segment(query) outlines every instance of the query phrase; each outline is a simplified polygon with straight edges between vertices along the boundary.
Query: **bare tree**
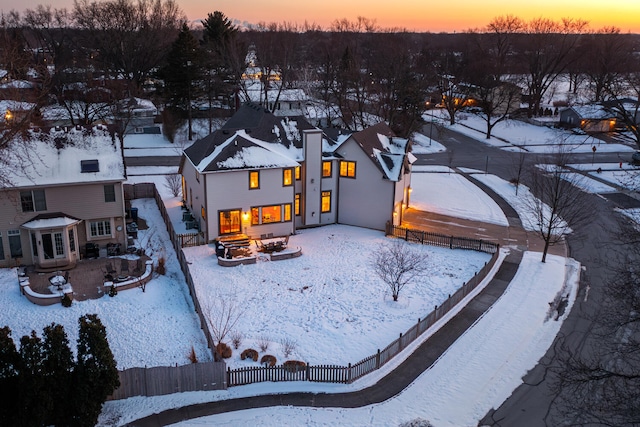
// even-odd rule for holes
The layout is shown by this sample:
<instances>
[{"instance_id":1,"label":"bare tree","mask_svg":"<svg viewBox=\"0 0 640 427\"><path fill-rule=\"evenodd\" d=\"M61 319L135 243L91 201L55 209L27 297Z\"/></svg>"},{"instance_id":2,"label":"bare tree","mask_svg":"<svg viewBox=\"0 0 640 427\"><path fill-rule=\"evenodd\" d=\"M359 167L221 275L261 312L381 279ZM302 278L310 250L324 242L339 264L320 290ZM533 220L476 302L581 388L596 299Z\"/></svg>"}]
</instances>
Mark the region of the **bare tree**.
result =
<instances>
[{"instance_id":1,"label":"bare tree","mask_svg":"<svg viewBox=\"0 0 640 427\"><path fill-rule=\"evenodd\" d=\"M549 165L540 165L529 168L529 182L532 195L526 201L528 209L535 219L533 226L536 227L534 231L545 243L541 261L545 262L549 247L561 242L572 232L571 225L577 225L588 220L590 213L585 195L580 188L583 180L581 175L569 172L565 167L567 162L567 154L561 151L554 154L554 163Z\"/></svg>"},{"instance_id":2,"label":"bare tree","mask_svg":"<svg viewBox=\"0 0 640 427\"><path fill-rule=\"evenodd\" d=\"M244 310L237 304L236 300L219 297L203 307L203 313L207 321L212 337L216 343L216 360L221 360L222 356L219 351L221 345L225 339L233 330L240 319L244 314Z\"/></svg>"},{"instance_id":3,"label":"bare tree","mask_svg":"<svg viewBox=\"0 0 640 427\"><path fill-rule=\"evenodd\" d=\"M512 157L512 164L511 166L514 177L512 178L514 183L516 187L516 191L515 193L517 197L520 183L525 170L526 154L524 150L521 149L518 153L516 157Z\"/></svg>"},{"instance_id":4,"label":"bare tree","mask_svg":"<svg viewBox=\"0 0 640 427\"><path fill-rule=\"evenodd\" d=\"M171 193L174 197L178 197L181 193L182 187L181 175L177 174L169 174L165 176L165 181L164 185Z\"/></svg>"},{"instance_id":5,"label":"bare tree","mask_svg":"<svg viewBox=\"0 0 640 427\"><path fill-rule=\"evenodd\" d=\"M565 72L571 63L577 60L579 56L575 49L587 25L586 21L567 19L556 21L544 18L535 18L528 22L524 30L527 37L520 38L521 42L517 50L520 64L527 69L527 75L524 82L527 89L529 98L528 107L528 116L535 116L539 114L543 97L549 88L555 82L559 75Z\"/></svg>"},{"instance_id":6,"label":"bare tree","mask_svg":"<svg viewBox=\"0 0 640 427\"><path fill-rule=\"evenodd\" d=\"M381 248L373 253L371 257L371 265L375 272L382 280L391 291L394 301L398 301L399 294L405 286L415 281L424 275L430 269L426 255L411 248L409 244L401 240L397 239L390 243L383 244Z\"/></svg>"}]
</instances>

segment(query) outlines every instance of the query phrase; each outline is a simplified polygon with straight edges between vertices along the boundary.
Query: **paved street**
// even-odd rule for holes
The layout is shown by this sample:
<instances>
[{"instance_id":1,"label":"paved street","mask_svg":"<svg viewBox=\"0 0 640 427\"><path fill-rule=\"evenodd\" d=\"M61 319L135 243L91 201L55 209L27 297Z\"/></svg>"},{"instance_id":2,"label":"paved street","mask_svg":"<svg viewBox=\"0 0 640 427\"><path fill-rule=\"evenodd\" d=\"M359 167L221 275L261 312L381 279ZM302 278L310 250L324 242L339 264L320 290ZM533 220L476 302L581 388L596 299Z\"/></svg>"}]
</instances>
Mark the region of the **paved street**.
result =
<instances>
[{"instance_id":1,"label":"paved street","mask_svg":"<svg viewBox=\"0 0 640 427\"><path fill-rule=\"evenodd\" d=\"M615 244L619 230L617 216L612 214L613 209L633 204L629 197L624 197L589 195L589 206L593 213L593 221L574 228L574 232L568 240L567 255L581 262L584 270L577 300L563 324L557 339L574 350L589 353L589 347L595 344L589 339L592 323L589 317L599 308L603 289L613 273L604 262L615 263L615 254L611 249ZM559 367L552 346L541 362L524 377L524 384L516 389L509 399L482 420L481 425L530 427L557 426L559 421L553 418L555 414L551 408L554 396L549 386L553 376L551 369ZM435 155L419 155L418 164L440 164L484 170L508 180L512 177L512 166L517 155L487 146L463 135L448 130L439 141L454 151L453 160L446 152ZM630 154L604 153L572 155L571 163L616 162L627 158ZM529 162L538 156L533 154L528 156Z\"/></svg>"}]
</instances>

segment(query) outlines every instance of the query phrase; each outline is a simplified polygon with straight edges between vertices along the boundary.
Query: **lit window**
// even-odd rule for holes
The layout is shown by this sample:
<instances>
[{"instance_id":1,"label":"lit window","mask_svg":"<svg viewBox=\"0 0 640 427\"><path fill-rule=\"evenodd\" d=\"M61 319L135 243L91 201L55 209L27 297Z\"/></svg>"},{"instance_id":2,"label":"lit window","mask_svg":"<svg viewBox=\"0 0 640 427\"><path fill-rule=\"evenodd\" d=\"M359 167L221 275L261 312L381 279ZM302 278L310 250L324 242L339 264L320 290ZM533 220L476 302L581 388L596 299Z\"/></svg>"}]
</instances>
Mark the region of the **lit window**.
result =
<instances>
[{"instance_id":1,"label":"lit window","mask_svg":"<svg viewBox=\"0 0 640 427\"><path fill-rule=\"evenodd\" d=\"M293 185L293 170L291 169L283 169L283 186L289 186Z\"/></svg>"},{"instance_id":2,"label":"lit window","mask_svg":"<svg viewBox=\"0 0 640 427\"><path fill-rule=\"evenodd\" d=\"M301 178L301 168L302 167L298 166L296 167L295 168L295 180L300 180Z\"/></svg>"},{"instance_id":3,"label":"lit window","mask_svg":"<svg viewBox=\"0 0 640 427\"><path fill-rule=\"evenodd\" d=\"M332 162L330 161L323 161L322 164L322 177L331 177L332 173Z\"/></svg>"},{"instance_id":4,"label":"lit window","mask_svg":"<svg viewBox=\"0 0 640 427\"><path fill-rule=\"evenodd\" d=\"M252 210L251 211L252 225L258 225L260 224L259 217L259 209L258 207L254 207L250 209Z\"/></svg>"},{"instance_id":5,"label":"lit window","mask_svg":"<svg viewBox=\"0 0 640 427\"><path fill-rule=\"evenodd\" d=\"M204 219L206 219L206 214L205 209L201 204L201 217Z\"/></svg>"},{"instance_id":6,"label":"lit window","mask_svg":"<svg viewBox=\"0 0 640 427\"><path fill-rule=\"evenodd\" d=\"M291 221L291 204L285 204L284 207L284 221Z\"/></svg>"},{"instance_id":7,"label":"lit window","mask_svg":"<svg viewBox=\"0 0 640 427\"><path fill-rule=\"evenodd\" d=\"M113 184L108 184L110 185L104 185L104 198L105 202L116 202L115 187Z\"/></svg>"},{"instance_id":8,"label":"lit window","mask_svg":"<svg viewBox=\"0 0 640 427\"><path fill-rule=\"evenodd\" d=\"M321 205L321 212L323 213L332 211L331 210L331 191L324 191L322 192Z\"/></svg>"},{"instance_id":9,"label":"lit window","mask_svg":"<svg viewBox=\"0 0 640 427\"><path fill-rule=\"evenodd\" d=\"M99 221L94 221L89 223L90 233L90 237L111 237L111 225L110 220L103 220Z\"/></svg>"},{"instance_id":10,"label":"lit window","mask_svg":"<svg viewBox=\"0 0 640 427\"><path fill-rule=\"evenodd\" d=\"M352 161L341 161L340 164L340 176L342 177L346 177L355 178L356 172L356 162Z\"/></svg>"},{"instance_id":11,"label":"lit window","mask_svg":"<svg viewBox=\"0 0 640 427\"><path fill-rule=\"evenodd\" d=\"M295 195L294 208L294 212L296 216L299 216L300 214L300 205L301 195L300 193L296 193Z\"/></svg>"},{"instance_id":12,"label":"lit window","mask_svg":"<svg viewBox=\"0 0 640 427\"><path fill-rule=\"evenodd\" d=\"M282 222L281 209L281 205L275 205L273 206L266 206L262 207L262 224L278 222Z\"/></svg>"},{"instance_id":13,"label":"lit window","mask_svg":"<svg viewBox=\"0 0 640 427\"><path fill-rule=\"evenodd\" d=\"M196 170L195 173L195 178L197 182L200 182L200 175L199 171Z\"/></svg>"},{"instance_id":14,"label":"lit window","mask_svg":"<svg viewBox=\"0 0 640 427\"><path fill-rule=\"evenodd\" d=\"M249 174L249 188L252 189L259 189L260 187L259 171L250 171Z\"/></svg>"}]
</instances>

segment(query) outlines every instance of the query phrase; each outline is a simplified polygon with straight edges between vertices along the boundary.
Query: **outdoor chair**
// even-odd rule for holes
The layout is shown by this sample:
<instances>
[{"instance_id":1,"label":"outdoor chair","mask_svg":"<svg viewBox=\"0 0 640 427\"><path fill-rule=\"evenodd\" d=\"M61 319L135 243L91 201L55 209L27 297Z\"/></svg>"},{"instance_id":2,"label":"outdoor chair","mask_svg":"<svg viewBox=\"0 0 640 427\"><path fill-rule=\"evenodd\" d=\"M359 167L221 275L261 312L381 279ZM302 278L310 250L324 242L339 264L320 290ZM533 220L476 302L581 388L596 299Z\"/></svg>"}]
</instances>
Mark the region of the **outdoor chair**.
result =
<instances>
[{"instance_id":1,"label":"outdoor chair","mask_svg":"<svg viewBox=\"0 0 640 427\"><path fill-rule=\"evenodd\" d=\"M109 261L105 263L105 268L106 274L112 275L116 273L117 272L110 261Z\"/></svg>"},{"instance_id":2,"label":"outdoor chair","mask_svg":"<svg viewBox=\"0 0 640 427\"><path fill-rule=\"evenodd\" d=\"M134 269L132 273L133 276L138 277L142 276L144 272L144 265L142 259L137 259L135 268Z\"/></svg>"},{"instance_id":3,"label":"outdoor chair","mask_svg":"<svg viewBox=\"0 0 640 427\"><path fill-rule=\"evenodd\" d=\"M122 258L121 261L120 271L121 275L129 275L129 264L127 259L126 258Z\"/></svg>"}]
</instances>

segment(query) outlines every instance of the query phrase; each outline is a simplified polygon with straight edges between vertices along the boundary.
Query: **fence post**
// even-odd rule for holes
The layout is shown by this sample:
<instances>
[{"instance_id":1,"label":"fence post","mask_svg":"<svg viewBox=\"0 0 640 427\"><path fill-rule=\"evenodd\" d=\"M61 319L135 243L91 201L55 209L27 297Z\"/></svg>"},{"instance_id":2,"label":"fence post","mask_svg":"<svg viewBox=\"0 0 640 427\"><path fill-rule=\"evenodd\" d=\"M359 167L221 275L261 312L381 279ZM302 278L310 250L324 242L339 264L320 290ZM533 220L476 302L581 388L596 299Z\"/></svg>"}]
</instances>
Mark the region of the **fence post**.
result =
<instances>
[{"instance_id":1,"label":"fence post","mask_svg":"<svg viewBox=\"0 0 640 427\"><path fill-rule=\"evenodd\" d=\"M450 237L450 243L449 245L451 250L453 247L453 238L455 237L451 236Z\"/></svg>"},{"instance_id":2,"label":"fence post","mask_svg":"<svg viewBox=\"0 0 640 427\"><path fill-rule=\"evenodd\" d=\"M234 384L231 384L231 374L230 367L227 367L227 386L231 386Z\"/></svg>"},{"instance_id":3,"label":"fence post","mask_svg":"<svg viewBox=\"0 0 640 427\"><path fill-rule=\"evenodd\" d=\"M380 349L377 350L376 359L376 369L379 369L380 367L380 358L381 360L380 353L381 355Z\"/></svg>"},{"instance_id":4,"label":"fence post","mask_svg":"<svg viewBox=\"0 0 640 427\"><path fill-rule=\"evenodd\" d=\"M403 334L401 332L399 335L399 350L400 352L403 348L402 343L402 338Z\"/></svg>"}]
</instances>

